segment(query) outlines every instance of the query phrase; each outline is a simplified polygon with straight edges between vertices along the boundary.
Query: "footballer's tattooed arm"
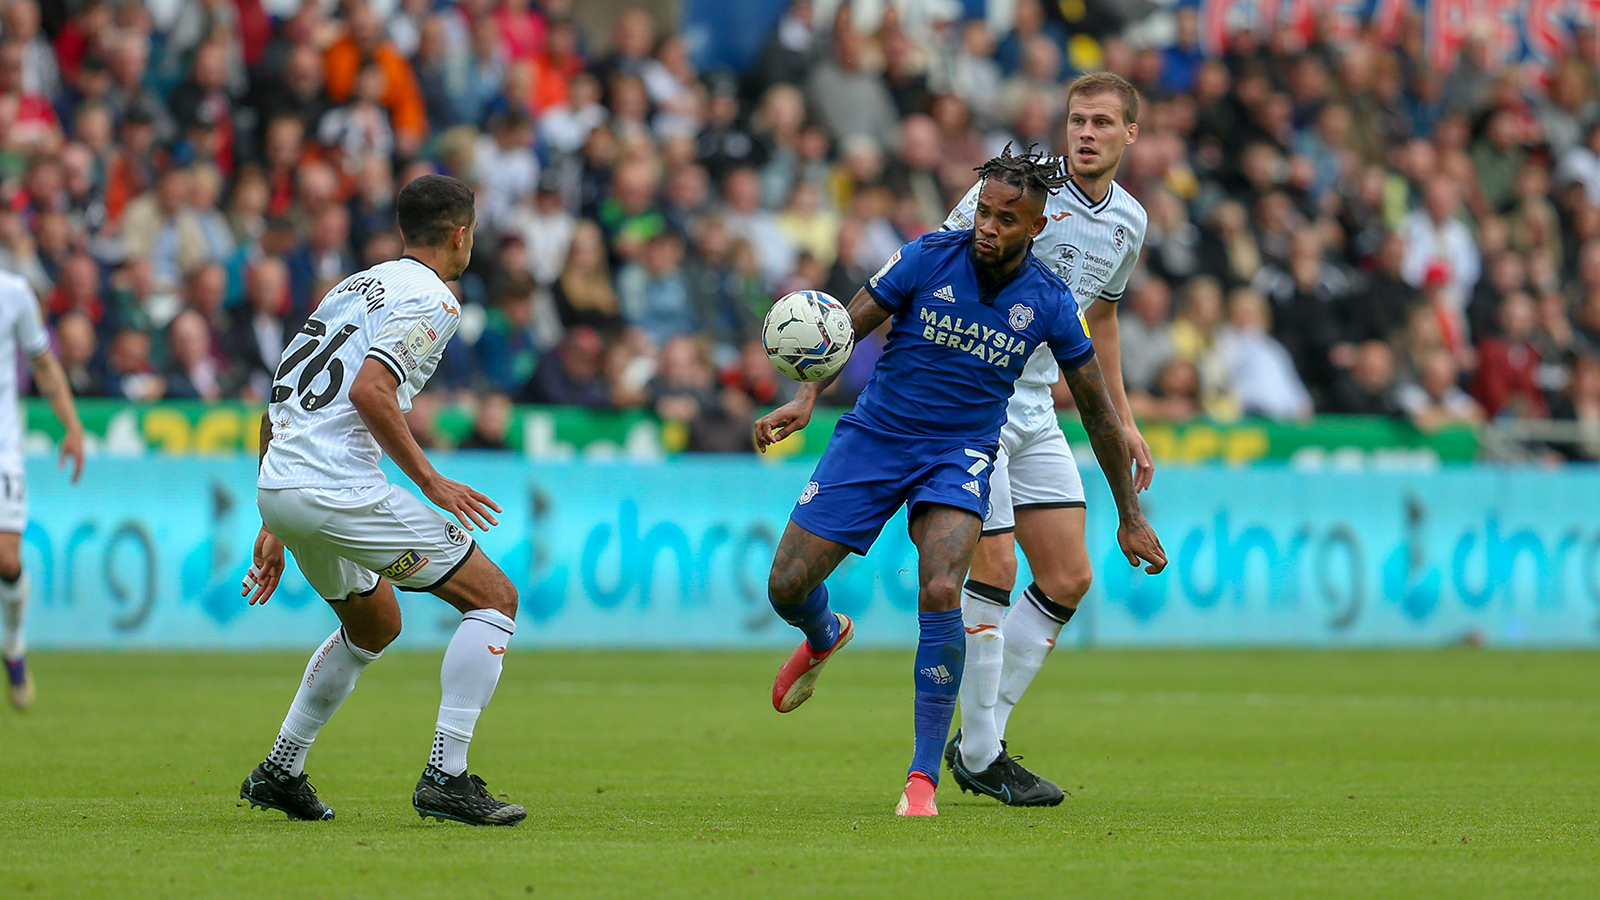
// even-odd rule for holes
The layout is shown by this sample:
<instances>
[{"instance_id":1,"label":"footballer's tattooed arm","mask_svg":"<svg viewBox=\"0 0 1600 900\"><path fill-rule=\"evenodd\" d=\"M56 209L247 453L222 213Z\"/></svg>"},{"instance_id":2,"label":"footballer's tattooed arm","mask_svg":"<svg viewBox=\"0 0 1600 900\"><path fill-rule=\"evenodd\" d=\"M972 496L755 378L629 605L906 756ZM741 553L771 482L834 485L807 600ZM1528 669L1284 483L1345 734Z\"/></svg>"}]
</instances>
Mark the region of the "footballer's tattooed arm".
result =
<instances>
[{"instance_id":1,"label":"footballer's tattooed arm","mask_svg":"<svg viewBox=\"0 0 1600 900\"><path fill-rule=\"evenodd\" d=\"M767 447L802 429L808 424L817 398L839 377L836 373L823 379L803 384L792 400L757 420L754 427L755 448L764 453ZM868 290L862 287L847 305L857 341L874 331L891 316L889 311L876 301Z\"/></svg>"},{"instance_id":2,"label":"footballer's tattooed arm","mask_svg":"<svg viewBox=\"0 0 1600 900\"><path fill-rule=\"evenodd\" d=\"M1154 575L1166 567L1167 558L1155 533L1142 514L1134 479L1129 468L1130 455L1122 424L1111 401L1098 361L1092 358L1080 368L1062 372L1077 405L1082 422L1114 498L1119 514L1118 542L1130 565L1137 566L1140 560L1147 562L1146 571Z\"/></svg>"}]
</instances>

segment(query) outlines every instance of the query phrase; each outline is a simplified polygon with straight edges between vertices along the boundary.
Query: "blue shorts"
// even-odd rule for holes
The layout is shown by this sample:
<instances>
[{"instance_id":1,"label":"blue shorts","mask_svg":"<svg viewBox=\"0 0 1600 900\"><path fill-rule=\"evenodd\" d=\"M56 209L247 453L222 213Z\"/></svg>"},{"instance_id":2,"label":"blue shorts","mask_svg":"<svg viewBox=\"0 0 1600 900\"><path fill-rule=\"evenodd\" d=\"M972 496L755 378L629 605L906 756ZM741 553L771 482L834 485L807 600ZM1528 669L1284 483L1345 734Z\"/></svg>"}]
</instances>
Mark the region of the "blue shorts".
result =
<instances>
[{"instance_id":1,"label":"blue shorts","mask_svg":"<svg viewBox=\"0 0 1600 900\"><path fill-rule=\"evenodd\" d=\"M810 482L806 485L790 517L793 522L813 534L845 545L864 556L886 523L903 503L912 514L919 503L932 502L967 510L982 518L988 512L990 489L989 480L997 449L996 440L947 439L886 433L868 428L850 413L841 418Z\"/></svg>"}]
</instances>

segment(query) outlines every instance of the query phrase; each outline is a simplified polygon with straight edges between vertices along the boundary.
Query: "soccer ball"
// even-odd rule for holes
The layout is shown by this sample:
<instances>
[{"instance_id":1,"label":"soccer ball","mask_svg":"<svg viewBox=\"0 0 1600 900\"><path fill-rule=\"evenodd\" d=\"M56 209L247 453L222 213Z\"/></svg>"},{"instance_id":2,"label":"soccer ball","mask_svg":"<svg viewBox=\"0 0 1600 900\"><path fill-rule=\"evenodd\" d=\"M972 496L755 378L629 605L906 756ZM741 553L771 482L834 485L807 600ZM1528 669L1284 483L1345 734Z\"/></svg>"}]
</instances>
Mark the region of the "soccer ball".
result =
<instances>
[{"instance_id":1,"label":"soccer ball","mask_svg":"<svg viewBox=\"0 0 1600 900\"><path fill-rule=\"evenodd\" d=\"M847 361L853 349L854 327L848 313L838 300L821 291L801 290L789 294L776 301L766 315L763 326L763 343L770 360L779 373L796 381L807 382L821 380L836 373Z\"/></svg>"}]
</instances>

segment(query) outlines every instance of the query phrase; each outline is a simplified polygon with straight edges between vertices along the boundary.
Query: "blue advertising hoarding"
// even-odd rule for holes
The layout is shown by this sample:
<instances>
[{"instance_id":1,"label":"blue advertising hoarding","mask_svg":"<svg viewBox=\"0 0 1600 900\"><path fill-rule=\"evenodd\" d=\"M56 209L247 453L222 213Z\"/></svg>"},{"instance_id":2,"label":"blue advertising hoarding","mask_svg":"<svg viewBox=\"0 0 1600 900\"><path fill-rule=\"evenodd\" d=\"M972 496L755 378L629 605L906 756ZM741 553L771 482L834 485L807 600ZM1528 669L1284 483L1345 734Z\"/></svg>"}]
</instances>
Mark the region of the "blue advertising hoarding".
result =
<instances>
[{"instance_id":1,"label":"blue advertising hoarding","mask_svg":"<svg viewBox=\"0 0 1600 900\"><path fill-rule=\"evenodd\" d=\"M1203 645L1379 646L1444 644L1468 640L1508 646L1600 646L1600 478L1593 469L1520 470L1470 466L1417 474L1260 468L1163 468L1145 502L1173 562L1165 574L1149 577L1128 568L1114 545L1115 515L1098 472L1088 470L1090 546L1097 580L1064 642L1124 646ZM694 458L658 463L532 464L510 455L458 454L438 459L442 471L489 493L505 507L501 526L481 538L484 550L506 570L521 592L519 644L552 647L782 647L796 640L766 606L765 581L771 553L810 466L739 458ZM153 458L95 458L75 489L44 460L29 460L32 514L24 551L35 590L28 634L34 647L305 648L325 636L335 620L294 569L267 608L248 608L238 594L256 527L253 461L241 458ZM915 641L916 556L901 520L890 524L868 558L850 558L829 583L836 609L856 615L862 644L905 647ZM440 646L454 629L455 613L427 595L405 595L405 646Z\"/></svg>"}]
</instances>

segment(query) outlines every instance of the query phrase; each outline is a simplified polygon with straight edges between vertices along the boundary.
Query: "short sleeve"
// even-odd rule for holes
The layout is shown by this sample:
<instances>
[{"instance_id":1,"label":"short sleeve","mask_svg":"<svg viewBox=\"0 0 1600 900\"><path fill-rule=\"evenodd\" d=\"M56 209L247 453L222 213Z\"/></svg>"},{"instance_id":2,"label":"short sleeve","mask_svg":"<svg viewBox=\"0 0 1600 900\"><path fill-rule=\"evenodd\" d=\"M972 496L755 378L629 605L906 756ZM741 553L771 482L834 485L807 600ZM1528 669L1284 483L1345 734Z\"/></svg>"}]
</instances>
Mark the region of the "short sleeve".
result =
<instances>
[{"instance_id":1,"label":"short sleeve","mask_svg":"<svg viewBox=\"0 0 1600 900\"><path fill-rule=\"evenodd\" d=\"M16 289L20 307L14 321L14 338L19 349L30 359L38 357L47 352L50 346L49 335L43 324L39 302L31 287L19 281Z\"/></svg>"},{"instance_id":2,"label":"short sleeve","mask_svg":"<svg viewBox=\"0 0 1600 900\"><path fill-rule=\"evenodd\" d=\"M1062 302L1059 306L1055 322L1046 337L1053 356L1062 370L1071 371L1079 369L1093 358L1094 350L1085 320L1075 300L1069 291L1063 291Z\"/></svg>"},{"instance_id":3,"label":"short sleeve","mask_svg":"<svg viewBox=\"0 0 1600 900\"><path fill-rule=\"evenodd\" d=\"M420 298L401 301L391 312L372 341L366 357L381 363L402 384L407 383L424 361L441 354L444 347L459 325L459 301L450 293L433 293Z\"/></svg>"},{"instance_id":4,"label":"short sleeve","mask_svg":"<svg viewBox=\"0 0 1600 900\"><path fill-rule=\"evenodd\" d=\"M974 224L975 209L979 191L982 183L981 180L972 186L957 205L949 214L942 224L940 230L945 231L958 231L972 228Z\"/></svg>"},{"instance_id":5,"label":"short sleeve","mask_svg":"<svg viewBox=\"0 0 1600 900\"><path fill-rule=\"evenodd\" d=\"M920 286L920 270L924 251L920 239L905 245L892 256L877 273L870 277L866 286L869 293L878 304L891 313L898 313L906 309Z\"/></svg>"},{"instance_id":6,"label":"short sleeve","mask_svg":"<svg viewBox=\"0 0 1600 900\"><path fill-rule=\"evenodd\" d=\"M1130 252L1124 256L1122 261L1100 293L1098 298L1113 303L1121 300L1126 290L1128 282L1141 254L1145 235L1140 231L1134 237Z\"/></svg>"}]
</instances>

